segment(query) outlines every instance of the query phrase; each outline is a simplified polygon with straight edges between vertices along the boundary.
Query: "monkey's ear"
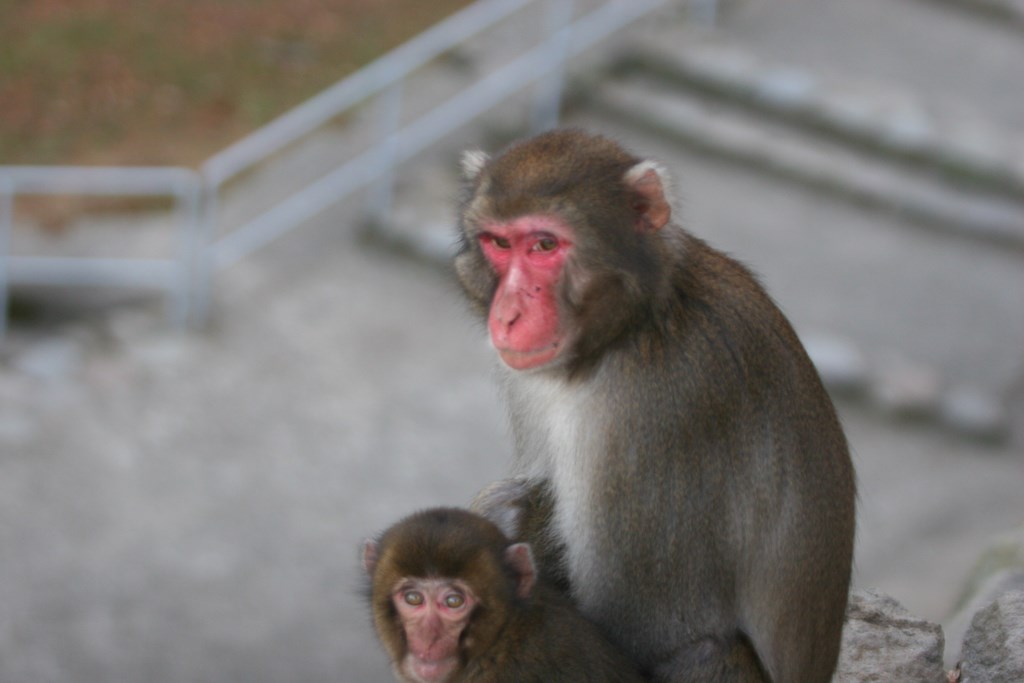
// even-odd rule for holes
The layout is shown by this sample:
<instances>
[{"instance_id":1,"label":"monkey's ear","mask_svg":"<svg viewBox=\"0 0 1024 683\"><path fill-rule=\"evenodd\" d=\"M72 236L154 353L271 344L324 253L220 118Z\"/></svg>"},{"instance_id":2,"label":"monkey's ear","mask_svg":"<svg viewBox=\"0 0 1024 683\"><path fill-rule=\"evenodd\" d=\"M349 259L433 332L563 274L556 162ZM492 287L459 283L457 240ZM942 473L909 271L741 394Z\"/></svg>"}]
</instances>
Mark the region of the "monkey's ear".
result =
<instances>
[{"instance_id":1,"label":"monkey's ear","mask_svg":"<svg viewBox=\"0 0 1024 683\"><path fill-rule=\"evenodd\" d=\"M463 175L466 180L474 180L479 174L482 169L489 159L489 155L481 150L466 150L461 157L461 164Z\"/></svg>"},{"instance_id":2,"label":"monkey's ear","mask_svg":"<svg viewBox=\"0 0 1024 683\"><path fill-rule=\"evenodd\" d=\"M529 597L536 582L536 571L532 551L530 545L526 543L515 543L505 549L505 559L508 564L515 572L518 578L516 594L519 598L524 599Z\"/></svg>"},{"instance_id":3,"label":"monkey's ear","mask_svg":"<svg viewBox=\"0 0 1024 683\"><path fill-rule=\"evenodd\" d=\"M656 231L667 225L671 217L671 208L669 192L669 176L665 169L656 162L647 159L631 167L624 176L624 182L633 191L636 203L634 207L640 217L639 226L646 231Z\"/></svg>"},{"instance_id":4,"label":"monkey's ear","mask_svg":"<svg viewBox=\"0 0 1024 683\"><path fill-rule=\"evenodd\" d=\"M371 539L367 539L364 543L362 549L362 565L367 574L372 576L376 567L378 559L378 546L377 542Z\"/></svg>"}]
</instances>

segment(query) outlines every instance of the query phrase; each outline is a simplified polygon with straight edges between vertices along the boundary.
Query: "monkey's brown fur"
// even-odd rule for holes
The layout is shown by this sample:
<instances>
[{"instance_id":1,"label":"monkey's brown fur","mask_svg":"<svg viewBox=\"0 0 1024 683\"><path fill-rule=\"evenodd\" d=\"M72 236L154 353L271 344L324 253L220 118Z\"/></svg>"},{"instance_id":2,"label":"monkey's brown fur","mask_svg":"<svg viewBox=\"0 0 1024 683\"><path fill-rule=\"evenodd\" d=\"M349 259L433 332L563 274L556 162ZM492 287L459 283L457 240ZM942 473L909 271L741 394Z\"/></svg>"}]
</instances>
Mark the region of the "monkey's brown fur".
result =
<instances>
[{"instance_id":1,"label":"monkey's brown fur","mask_svg":"<svg viewBox=\"0 0 1024 683\"><path fill-rule=\"evenodd\" d=\"M498 282L477 241L487 226L527 215L556 216L576 237L558 285L559 317L575 331L573 345L548 367L502 374L516 445L516 479L498 483L480 496L474 507L499 522L514 539L527 539L536 549L543 574L567 588L580 607L658 681L827 683L835 667L849 585L854 537L855 481L846 441L828 395L789 323L746 268L674 224L661 225L650 210L652 197L624 180L642 161L606 138L563 129L515 145L492 160L479 154L469 179L460 222L462 243L454 265L473 306L486 315Z\"/></svg>"},{"instance_id":2,"label":"monkey's brown fur","mask_svg":"<svg viewBox=\"0 0 1024 683\"><path fill-rule=\"evenodd\" d=\"M572 606L562 594L539 582L525 599L517 597L518 574L502 557L510 543L494 524L479 516L458 508L436 508L409 516L388 529L377 542L377 560L371 576L371 599L374 625L388 653L397 665L406 653L404 634L391 599L392 588L404 577L438 577L459 578L469 585L480 602L462 636L462 666L444 683L543 683L559 681L570 683L638 683L642 681L633 664Z\"/></svg>"}]
</instances>

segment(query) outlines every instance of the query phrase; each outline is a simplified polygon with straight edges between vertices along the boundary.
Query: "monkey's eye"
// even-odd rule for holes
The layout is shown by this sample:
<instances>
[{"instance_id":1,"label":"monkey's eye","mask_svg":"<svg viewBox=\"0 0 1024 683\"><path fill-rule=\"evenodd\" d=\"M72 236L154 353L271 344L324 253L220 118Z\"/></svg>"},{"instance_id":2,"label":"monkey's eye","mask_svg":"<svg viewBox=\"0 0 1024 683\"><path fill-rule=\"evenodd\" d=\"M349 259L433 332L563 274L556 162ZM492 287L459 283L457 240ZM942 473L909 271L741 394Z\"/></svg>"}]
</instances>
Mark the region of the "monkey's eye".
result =
<instances>
[{"instance_id":1,"label":"monkey's eye","mask_svg":"<svg viewBox=\"0 0 1024 683\"><path fill-rule=\"evenodd\" d=\"M403 594L403 598L406 603L411 606L419 606L424 603L425 599L421 592L413 590L409 590Z\"/></svg>"},{"instance_id":2,"label":"monkey's eye","mask_svg":"<svg viewBox=\"0 0 1024 683\"><path fill-rule=\"evenodd\" d=\"M536 251L548 252L553 251L558 247L558 242L556 238L549 236L545 236L537 240L532 248Z\"/></svg>"},{"instance_id":3,"label":"monkey's eye","mask_svg":"<svg viewBox=\"0 0 1024 683\"><path fill-rule=\"evenodd\" d=\"M459 593L452 593L445 597L445 605L451 609L460 609L465 603L465 597Z\"/></svg>"},{"instance_id":4,"label":"monkey's eye","mask_svg":"<svg viewBox=\"0 0 1024 683\"><path fill-rule=\"evenodd\" d=\"M502 250L506 250L511 248L511 244L508 238L502 237L488 233L487 233L482 236L483 240L489 243L496 248Z\"/></svg>"}]
</instances>

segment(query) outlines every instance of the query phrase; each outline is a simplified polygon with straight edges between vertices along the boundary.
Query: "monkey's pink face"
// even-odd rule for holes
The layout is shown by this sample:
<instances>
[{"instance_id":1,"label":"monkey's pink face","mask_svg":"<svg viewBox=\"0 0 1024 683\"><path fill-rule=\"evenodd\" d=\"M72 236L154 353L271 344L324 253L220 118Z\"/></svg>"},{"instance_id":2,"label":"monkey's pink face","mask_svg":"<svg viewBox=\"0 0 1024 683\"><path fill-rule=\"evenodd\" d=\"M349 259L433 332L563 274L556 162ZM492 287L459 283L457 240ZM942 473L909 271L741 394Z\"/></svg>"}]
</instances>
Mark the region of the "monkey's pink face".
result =
<instances>
[{"instance_id":1,"label":"monkey's pink face","mask_svg":"<svg viewBox=\"0 0 1024 683\"><path fill-rule=\"evenodd\" d=\"M406 635L408 650L401 667L408 678L421 683L439 683L446 680L460 664L459 646L461 633L472 614L476 599L469 587L462 582L443 579L408 578L401 581L391 596Z\"/></svg>"},{"instance_id":2,"label":"monkey's pink face","mask_svg":"<svg viewBox=\"0 0 1024 683\"><path fill-rule=\"evenodd\" d=\"M504 363L517 371L540 367L555 360L566 344L558 313L556 290L565 260L572 248L571 230L564 222L554 217L542 215L528 215L503 223L487 223L479 236L482 251L498 276L499 282L490 307L488 326L492 343Z\"/></svg>"}]
</instances>

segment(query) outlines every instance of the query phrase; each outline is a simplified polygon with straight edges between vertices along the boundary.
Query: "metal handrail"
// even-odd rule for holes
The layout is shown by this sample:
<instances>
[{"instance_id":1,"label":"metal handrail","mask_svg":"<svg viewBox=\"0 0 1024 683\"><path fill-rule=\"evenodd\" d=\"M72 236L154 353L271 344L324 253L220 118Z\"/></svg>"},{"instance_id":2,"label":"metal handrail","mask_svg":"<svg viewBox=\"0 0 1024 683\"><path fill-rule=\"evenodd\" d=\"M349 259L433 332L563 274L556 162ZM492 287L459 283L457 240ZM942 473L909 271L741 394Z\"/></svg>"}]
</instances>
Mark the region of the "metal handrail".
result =
<instances>
[{"instance_id":1,"label":"metal handrail","mask_svg":"<svg viewBox=\"0 0 1024 683\"><path fill-rule=\"evenodd\" d=\"M18 166L0 166L0 174L19 191L28 194L74 193L116 195L152 195L173 194L187 190L196 182L197 174L188 168L162 166L146 167Z\"/></svg>"},{"instance_id":2,"label":"metal handrail","mask_svg":"<svg viewBox=\"0 0 1024 683\"><path fill-rule=\"evenodd\" d=\"M212 245L213 261L217 270L227 267L288 231L296 224L301 224L354 191L383 175L389 169L388 156L394 165L406 161L435 141L476 117L507 97L541 78L554 60L561 56L573 57L617 28L625 16L635 18L661 4L664 0L615 0L579 20L565 46L555 42L542 43L454 96L392 135L387 145L376 146L256 217ZM620 6L628 6L628 14L623 14ZM545 120L543 128L551 124Z\"/></svg>"},{"instance_id":3,"label":"metal handrail","mask_svg":"<svg viewBox=\"0 0 1024 683\"><path fill-rule=\"evenodd\" d=\"M537 0L481 0L450 16L417 36L298 106L212 157L202 165L201 170L206 184L220 186L246 169L258 163L334 119L348 109L385 90L440 55Z\"/></svg>"},{"instance_id":4,"label":"metal handrail","mask_svg":"<svg viewBox=\"0 0 1024 683\"><path fill-rule=\"evenodd\" d=\"M168 301L168 314L175 323L184 324L188 318L194 254L199 247L197 240L201 185L199 174L189 169L177 167L68 167L0 166L0 340L6 331L9 281L28 285L55 284L85 286L123 286L165 290ZM162 259L13 256L9 252L13 219L13 198L19 194L37 195L54 194L71 194L172 197L178 225L176 255Z\"/></svg>"},{"instance_id":5,"label":"metal handrail","mask_svg":"<svg viewBox=\"0 0 1024 683\"><path fill-rule=\"evenodd\" d=\"M572 0L479 0L208 159L197 172L177 167L143 168L24 167L0 165L0 339L6 324L7 283L108 284L166 289L173 318L181 322L206 318L213 275L300 225L363 186L376 180L376 212L389 210L396 166L525 86L539 82L531 118L534 131L556 124L566 61L610 33L664 4L668 0L611 0L573 21ZM13 218L12 203L16 195L60 193L170 196L175 200L179 226L177 254L169 259L107 259L16 257L7 253ZM381 101L379 140L369 149L224 235L218 235L220 193L227 182L374 96ZM416 69L537 1L547 5L541 43L402 128L402 86Z\"/></svg>"}]
</instances>

